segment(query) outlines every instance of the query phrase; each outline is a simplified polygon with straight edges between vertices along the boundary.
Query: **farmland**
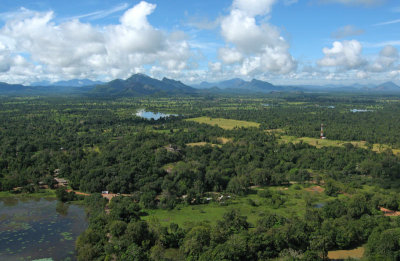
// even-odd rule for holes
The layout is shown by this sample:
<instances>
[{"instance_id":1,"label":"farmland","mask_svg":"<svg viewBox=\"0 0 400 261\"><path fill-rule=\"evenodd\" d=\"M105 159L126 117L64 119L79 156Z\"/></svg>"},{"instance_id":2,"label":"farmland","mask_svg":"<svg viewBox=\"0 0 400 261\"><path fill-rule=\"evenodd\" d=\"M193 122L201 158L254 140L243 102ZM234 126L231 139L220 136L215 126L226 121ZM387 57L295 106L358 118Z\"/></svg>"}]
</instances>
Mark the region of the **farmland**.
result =
<instances>
[{"instance_id":1,"label":"farmland","mask_svg":"<svg viewBox=\"0 0 400 261\"><path fill-rule=\"evenodd\" d=\"M255 122L243 121L228 119L221 118L201 117L197 117L199 118L195 118L187 119L187 121L191 121L210 125L215 126L215 125L223 129L227 130L231 130L235 128L248 128L252 127L257 128L261 125L260 124Z\"/></svg>"},{"instance_id":2,"label":"farmland","mask_svg":"<svg viewBox=\"0 0 400 261\"><path fill-rule=\"evenodd\" d=\"M334 96L299 96L272 94L264 97L237 96L221 97L122 98L109 100L62 98L24 98L1 97L0 160L0 197L56 195L63 201L79 199L68 194L69 189L87 194L82 201L90 214L89 227L77 240L78 260L122 258L135 250L144 255L143 260L157 252L160 256L173 260L190 259L195 260L230 251L220 251L238 243L244 260L271 259L282 257L315 260L361 247L365 248L364 257L379 256L387 239L399 229L397 215L387 215L399 211L400 163L397 154L400 148L397 115L400 110L400 103L381 98ZM67 188L58 188L53 180L56 175L69 181ZM158 119L137 115L138 110L165 116ZM324 141L318 138L321 123L326 124ZM196 255L191 251L193 242L203 242ZM109 201L100 195L103 190L115 196ZM352 112L354 108L365 111ZM51 189L43 190L44 185Z\"/></svg>"}]
</instances>

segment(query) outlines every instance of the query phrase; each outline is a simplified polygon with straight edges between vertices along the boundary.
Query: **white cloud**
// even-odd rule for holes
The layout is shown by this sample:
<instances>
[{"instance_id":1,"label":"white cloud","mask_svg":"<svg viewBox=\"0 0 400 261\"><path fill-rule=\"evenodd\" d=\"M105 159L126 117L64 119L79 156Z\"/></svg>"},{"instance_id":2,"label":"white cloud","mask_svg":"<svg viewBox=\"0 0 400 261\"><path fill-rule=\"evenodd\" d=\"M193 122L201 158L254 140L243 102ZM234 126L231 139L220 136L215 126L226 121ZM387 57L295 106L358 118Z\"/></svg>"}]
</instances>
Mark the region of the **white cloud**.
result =
<instances>
[{"instance_id":1,"label":"white cloud","mask_svg":"<svg viewBox=\"0 0 400 261\"><path fill-rule=\"evenodd\" d=\"M234 0L232 7L233 10L239 10L245 13L247 16L252 17L259 15L263 15L269 13L270 13L272 6L276 1L277 0Z\"/></svg>"},{"instance_id":2,"label":"white cloud","mask_svg":"<svg viewBox=\"0 0 400 261\"><path fill-rule=\"evenodd\" d=\"M210 62L208 63L209 71L210 71L214 73L220 73L222 70L222 64L219 62L214 62L216 63Z\"/></svg>"},{"instance_id":3,"label":"white cloud","mask_svg":"<svg viewBox=\"0 0 400 261\"><path fill-rule=\"evenodd\" d=\"M379 55L374 63L370 66L370 70L374 72L382 72L387 71L391 69L395 63L399 61L399 54L398 50L394 47L390 45L386 45L380 52Z\"/></svg>"},{"instance_id":4,"label":"white cloud","mask_svg":"<svg viewBox=\"0 0 400 261\"><path fill-rule=\"evenodd\" d=\"M387 25L400 23L400 19L395 19L397 20L392 20L379 23L375 24L374 25L374 26L378 26Z\"/></svg>"},{"instance_id":5,"label":"white cloud","mask_svg":"<svg viewBox=\"0 0 400 261\"><path fill-rule=\"evenodd\" d=\"M235 63L240 62L243 60L243 56L242 53L241 53L235 49L229 48L220 48L219 51L219 59L220 59L226 64L231 64Z\"/></svg>"},{"instance_id":6,"label":"white cloud","mask_svg":"<svg viewBox=\"0 0 400 261\"><path fill-rule=\"evenodd\" d=\"M356 28L355 26L351 25L347 25L345 26L340 28L336 31L331 34L332 37L338 39L345 38L351 36L355 36L360 35L364 33L364 30Z\"/></svg>"},{"instance_id":7,"label":"white cloud","mask_svg":"<svg viewBox=\"0 0 400 261\"><path fill-rule=\"evenodd\" d=\"M366 61L361 54L362 50L362 46L359 42L355 40L349 41L341 41L343 42L335 41L333 44L332 48L323 48L323 52L326 56L317 62L319 66L330 67L335 67L339 69L346 70L355 69L365 65Z\"/></svg>"},{"instance_id":8,"label":"white cloud","mask_svg":"<svg viewBox=\"0 0 400 261\"><path fill-rule=\"evenodd\" d=\"M188 61L191 55L190 47L184 33L180 32L168 33L153 27L146 18L155 10L156 5L145 2L141 2L122 14L119 24L102 27L96 27L87 23L83 23L76 19L58 24L54 21L55 17L53 12L36 12L25 9L21 9L18 13L10 14L0 32L0 71L7 71L7 74L0 74L0 80L14 82L21 79L21 75L26 74L25 82L38 80L36 73L40 70L42 78L54 80L78 78L88 78L95 79L105 76L124 78L133 73L144 71L144 65L156 65L164 69L166 74L170 71L182 70L188 67ZM28 54L25 60L27 64L22 65L17 63L9 57L15 57L21 54ZM15 78L13 73L19 74Z\"/></svg>"},{"instance_id":9,"label":"white cloud","mask_svg":"<svg viewBox=\"0 0 400 261\"><path fill-rule=\"evenodd\" d=\"M365 79L369 78L369 74L367 72L363 71L358 71L356 75L358 79Z\"/></svg>"},{"instance_id":10,"label":"white cloud","mask_svg":"<svg viewBox=\"0 0 400 261\"><path fill-rule=\"evenodd\" d=\"M218 17L217 19L213 20L210 21L208 18L204 17L193 16L189 16L187 24L201 30L211 30L215 29L219 26L220 22L220 18Z\"/></svg>"},{"instance_id":11,"label":"white cloud","mask_svg":"<svg viewBox=\"0 0 400 261\"><path fill-rule=\"evenodd\" d=\"M65 20L72 20L86 18L89 20L95 20L103 18L111 15L112 14L125 10L129 7L129 4L125 3L123 3L121 4L116 6L110 9L102 10L89 13L76 16L72 17L70 17L67 19Z\"/></svg>"},{"instance_id":12,"label":"white cloud","mask_svg":"<svg viewBox=\"0 0 400 261\"><path fill-rule=\"evenodd\" d=\"M219 58L226 64L238 63L237 67L235 71L244 76L267 72L285 74L295 69L296 63L289 52L289 46L276 27L266 22L258 22L257 16L261 16L265 20L270 12L275 0L234 0L230 13L221 19L221 34L226 42L227 46L219 50Z\"/></svg>"}]
</instances>

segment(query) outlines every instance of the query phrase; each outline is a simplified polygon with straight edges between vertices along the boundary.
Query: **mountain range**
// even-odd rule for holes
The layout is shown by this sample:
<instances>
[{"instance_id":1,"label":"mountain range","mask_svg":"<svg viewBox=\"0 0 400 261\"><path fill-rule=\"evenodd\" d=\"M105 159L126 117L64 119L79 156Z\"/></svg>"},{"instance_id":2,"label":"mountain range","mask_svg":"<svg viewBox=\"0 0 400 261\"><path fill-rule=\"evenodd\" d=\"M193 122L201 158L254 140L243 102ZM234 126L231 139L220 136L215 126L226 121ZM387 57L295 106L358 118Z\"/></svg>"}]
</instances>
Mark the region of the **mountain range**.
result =
<instances>
[{"instance_id":1,"label":"mountain range","mask_svg":"<svg viewBox=\"0 0 400 261\"><path fill-rule=\"evenodd\" d=\"M73 80L64 81L60 81L52 83L48 81L35 82L35 83L30 84L30 86L39 86L43 87L48 86L67 87L77 87L92 86L100 84L103 84L103 82L99 81L94 81L87 79L71 79Z\"/></svg>"},{"instance_id":2,"label":"mountain range","mask_svg":"<svg viewBox=\"0 0 400 261\"><path fill-rule=\"evenodd\" d=\"M144 74L135 74L126 80L118 79L105 83L84 79L65 81L54 83L47 86L43 84L27 86L16 84L0 83L0 94L13 95L32 95L77 94L93 96L122 97L136 97L152 95L162 96L179 95L188 95L218 93L238 93L242 94L259 93L284 92L343 92L366 93L400 93L400 87L392 82L387 82L377 85L366 85L356 84L348 86L344 85L328 85L322 86L304 85L294 86L274 85L268 82L254 79L250 81L246 81L238 78L214 83L207 82L203 82L197 85L189 86L181 82L172 79L164 78L160 80L152 78Z\"/></svg>"},{"instance_id":3,"label":"mountain range","mask_svg":"<svg viewBox=\"0 0 400 261\"><path fill-rule=\"evenodd\" d=\"M171 80L173 79L163 78L161 81L150 77L144 74L134 74L129 78L125 80L118 79L107 83L95 86L91 92L93 94L100 95L104 94L114 96L135 96L158 95L167 95L192 94L197 93L195 89L186 85L179 81Z\"/></svg>"}]
</instances>

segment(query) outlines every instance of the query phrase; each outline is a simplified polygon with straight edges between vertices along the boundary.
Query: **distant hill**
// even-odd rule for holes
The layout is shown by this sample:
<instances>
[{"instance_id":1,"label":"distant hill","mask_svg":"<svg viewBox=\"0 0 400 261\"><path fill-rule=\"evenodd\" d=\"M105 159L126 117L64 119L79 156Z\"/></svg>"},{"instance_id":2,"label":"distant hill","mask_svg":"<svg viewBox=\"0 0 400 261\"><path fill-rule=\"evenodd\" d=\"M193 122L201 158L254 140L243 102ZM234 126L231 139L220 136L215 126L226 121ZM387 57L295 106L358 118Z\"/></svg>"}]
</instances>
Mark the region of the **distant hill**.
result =
<instances>
[{"instance_id":1,"label":"distant hill","mask_svg":"<svg viewBox=\"0 0 400 261\"><path fill-rule=\"evenodd\" d=\"M295 87L276 86L268 82L263 81L254 79L250 81L245 81L239 78L236 78L228 80L219 82L211 83L207 82L203 82L197 85L192 86L199 89L213 89L220 92L232 92L236 93L238 92L253 93L257 93L261 92L264 93L280 91L286 91L299 90Z\"/></svg>"},{"instance_id":2,"label":"distant hill","mask_svg":"<svg viewBox=\"0 0 400 261\"><path fill-rule=\"evenodd\" d=\"M71 80L65 81L60 81L52 83L47 81L37 82L31 84L30 86L48 86L67 87L78 87L91 86L101 84L103 84L103 82L99 81L94 81L87 79L75 79Z\"/></svg>"},{"instance_id":3,"label":"distant hill","mask_svg":"<svg viewBox=\"0 0 400 261\"><path fill-rule=\"evenodd\" d=\"M0 95L13 95L17 96L34 95L54 95L77 94L84 94L88 92L93 87L86 87L88 86L80 87L54 86L26 86L18 84L9 84L0 82Z\"/></svg>"},{"instance_id":4,"label":"distant hill","mask_svg":"<svg viewBox=\"0 0 400 261\"><path fill-rule=\"evenodd\" d=\"M125 80L118 79L104 84L98 85L91 91L91 94L98 95L126 96L135 96L158 95L177 95L192 94L197 93L195 89L186 85L179 81L171 80L173 79L164 78L160 81L143 74L134 74L129 78Z\"/></svg>"},{"instance_id":5,"label":"distant hill","mask_svg":"<svg viewBox=\"0 0 400 261\"><path fill-rule=\"evenodd\" d=\"M251 94L281 92L312 92L343 93L400 94L400 86L391 81L376 85L377 84L327 85L274 85L268 82L255 79L248 81L237 78L214 83L204 82L191 87L181 82L172 79L164 78L160 80L152 78L144 74L135 74L125 80L118 79L105 83L86 79L65 81L54 83L43 82L26 86L19 84L9 84L0 82L0 95L83 95L100 96L123 97L136 97L152 95L161 96L202 94L206 95L213 94Z\"/></svg>"},{"instance_id":6,"label":"distant hill","mask_svg":"<svg viewBox=\"0 0 400 261\"><path fill-rule=\"evenodd\" d=\"M22 86L24 85L14 84L9 84L2 82L0 82L0 93L8 93L19 92L23 91L28 87Z\"/></svg>"},{"instance_id":7,"label":"distant hill","mask_svg":"<svg viewBox=\"0 0 400 261\"><path fill-rule=\"evenodd\" d=\"M374 88L373 89L377 91L395 91L399 92L400 90L400 86L397 85L391 81L387 82L380 84Z\"/></svg>"}]
</instances>

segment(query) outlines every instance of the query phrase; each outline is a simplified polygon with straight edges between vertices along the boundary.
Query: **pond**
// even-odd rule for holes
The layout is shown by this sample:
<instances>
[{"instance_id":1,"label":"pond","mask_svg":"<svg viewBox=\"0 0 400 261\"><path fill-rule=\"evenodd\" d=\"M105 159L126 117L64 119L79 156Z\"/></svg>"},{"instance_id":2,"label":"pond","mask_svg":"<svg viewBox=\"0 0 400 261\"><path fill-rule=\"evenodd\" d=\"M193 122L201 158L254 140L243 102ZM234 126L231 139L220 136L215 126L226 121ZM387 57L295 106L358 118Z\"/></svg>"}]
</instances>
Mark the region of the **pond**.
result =
<instances>
[{"instance_id":1,"label":"pond","mask_svg":"<svg viewBox=\"0 0 400 261\"><path fill-rule=\"evenodd\" d=\"M75 253L75 240L87 227L87 222L85 212L83 207L71 204L65 204L54 199L28 199L6 198L0 198L0 260L5 260L12 261L44 259L49 260L76 260Z\"/></svg>"},{"instance_id":2,"label":"pond","mask_svg":"<svg viewBox=\"0 0 400 261\"><path fill-rule=\"evenodd\" d=\"M313 206L316 208L322 208L327 204L325 203L321 202L323 203L318 203Z\"/></svg>"},{"instance_id":3,"label":"pond","mask_svg":"<svg viewBox=\"0 0 400 261\"><path fill-rule=\"evenodd\" d=\"M361 109L351 109L350 111L354 113L361 112L373 112L373 110Z\"/></svg>"},{"instance_id":4,"label":"pond","mask_svg":"<svg viewBox=\"0 0 400 261\"><path fill-rule=\"evenodd\" d=\"M150 111L143 110L139 110L135 115L139 117L141 117L147 119L152 119L157 120L161 118L164 118L172 116L179 116L175 114L170 114L158 113L160 112L155 113Z\"/></svg>"}]
</instances>

